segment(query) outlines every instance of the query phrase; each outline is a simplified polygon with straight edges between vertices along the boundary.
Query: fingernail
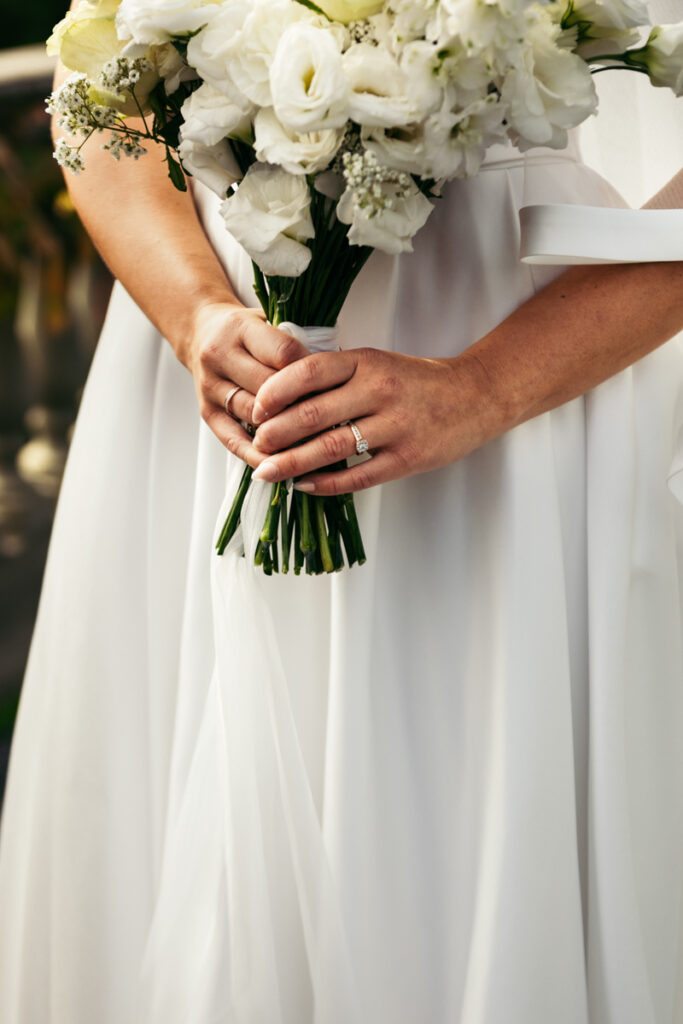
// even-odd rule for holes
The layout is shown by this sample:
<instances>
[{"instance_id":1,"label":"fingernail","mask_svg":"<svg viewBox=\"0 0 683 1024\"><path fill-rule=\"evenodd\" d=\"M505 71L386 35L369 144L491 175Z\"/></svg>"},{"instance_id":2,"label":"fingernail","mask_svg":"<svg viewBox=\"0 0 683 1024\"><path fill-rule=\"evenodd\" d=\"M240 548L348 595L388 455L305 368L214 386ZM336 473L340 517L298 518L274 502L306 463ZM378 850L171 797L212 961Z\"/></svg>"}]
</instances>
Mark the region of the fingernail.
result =
<instances>
[{"instance_id":1,"label":"fingernail","mask_svg":"<svg viewBox=\"0 0 683 1024\"><path fill-rule=\"evenodd\" d=\"M266 460L259 465L252 475L252 479L267 481L274 481L278 474L278 469L276 464L270 460Z\"/></svg>"},{"instance_id":2,"label":"fingernail","mask_svg":"<svg viewBox=\"0 0 683 1024\"><path fill-rule=\"evenodd\" d=\"M293 488L300 491L307 493L311 493L315 491L315 483L308 481L298 481L293 484Z\"/></svg>"},{"instance_id":3,"label":"fingernail","mask_svg":"<svg viewBox=\"0 0 683 1024\"><path fill-rule=\"evenodd\" d=\"M253 406L252 416L252 420L254 424L258 424L267 418L267 414L261 404L256 400Z\"/></svg>"}]
</instances>

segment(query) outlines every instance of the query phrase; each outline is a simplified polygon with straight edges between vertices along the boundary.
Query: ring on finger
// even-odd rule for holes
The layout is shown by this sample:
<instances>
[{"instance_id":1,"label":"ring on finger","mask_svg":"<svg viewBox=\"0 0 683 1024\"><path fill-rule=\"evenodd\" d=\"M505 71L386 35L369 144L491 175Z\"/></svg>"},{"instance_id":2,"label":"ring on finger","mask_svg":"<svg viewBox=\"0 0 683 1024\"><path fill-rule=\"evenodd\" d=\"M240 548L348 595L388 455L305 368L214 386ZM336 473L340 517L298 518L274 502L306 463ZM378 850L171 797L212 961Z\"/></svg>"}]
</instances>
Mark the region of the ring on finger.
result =
<instances>
[{"instance_id":1,"label":"ring on finger","mask_svg":"<svg viewBox=\"0 0 683 1024\"><path fill-rule=\"evenodd\" d=\"M224 401L224 406L225 412L233 418L238 420L238 417L231 411L231 402L239 391L244 389L240 386L234 386L228 393Z\"/></svg>"},{"instance_id":2,"label":"ring on finger","mask_svg":"<svg viewBox=\"0 0 683 1024\"><path fill-rule=\"evenodd\" d=\"M356 448L356 455L369 454L369 443L362 435L359 429L353 421L348 421L348 425L352 431L355 440Z\"/></svg>"}]
</instances>

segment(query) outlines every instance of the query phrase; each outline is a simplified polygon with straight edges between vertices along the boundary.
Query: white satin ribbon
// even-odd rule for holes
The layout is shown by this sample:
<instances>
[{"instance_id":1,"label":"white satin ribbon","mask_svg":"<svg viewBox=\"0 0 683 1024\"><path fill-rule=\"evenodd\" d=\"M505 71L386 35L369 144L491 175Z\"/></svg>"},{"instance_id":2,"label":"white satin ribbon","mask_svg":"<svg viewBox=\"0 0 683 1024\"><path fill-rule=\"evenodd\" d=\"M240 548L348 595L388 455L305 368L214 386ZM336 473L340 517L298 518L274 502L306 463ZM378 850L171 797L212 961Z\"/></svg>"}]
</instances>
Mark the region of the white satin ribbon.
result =
<instances>
[{"instance_id":1,"label":"white satin ribbon","mask_svg":"<svg viewBox=\"0 0 683 1024\"><path fill-rule=\"evenodd\" d=\"M683 210L639 210L556 204L522 206L520 213L521 237L521 260L529 264L566 265L601 263L619 263L683 261Z\"/></svg>"},{"instance_id":2,"label":"white satin ribbon","mask_svg":"<svg viewBox=\"0 0 683 1024\"><path fill-rule=\"evenodd\" d=\"M278 324L279 329L295 338L308 347L311 353L316 353L326 351L337 351L339 347L338 342L338 325L331 327L314 326L310 327L303 327L288 321Z\"/></svg>"}]
</instances>

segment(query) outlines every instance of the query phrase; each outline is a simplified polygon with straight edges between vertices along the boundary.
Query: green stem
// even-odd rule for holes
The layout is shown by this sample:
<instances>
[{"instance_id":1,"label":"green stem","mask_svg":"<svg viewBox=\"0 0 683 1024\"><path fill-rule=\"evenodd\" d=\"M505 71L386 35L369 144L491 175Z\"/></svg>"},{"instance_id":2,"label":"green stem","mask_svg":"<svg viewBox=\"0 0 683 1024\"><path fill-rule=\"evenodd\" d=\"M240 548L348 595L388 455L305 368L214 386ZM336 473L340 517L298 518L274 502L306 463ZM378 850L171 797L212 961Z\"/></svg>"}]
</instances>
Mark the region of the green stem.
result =
<instances>
[{"instance_id":1,"label":"green stem","mask_svg":"<svg viewBox=\"0 0 683 1024\"><path fill-rule=\"evenodd\" d=\"M253 468L247 465L244 470L238 490L220 535L216 544L216 549L219 555L223 554L228 544L234 535L240 522L241 513L244 501L251 482L251 477L253 472Z\"/></svg>"},{"instance_id":2,"label":"green stem","mask_svg":"<svg viewBox=\"0 0 683 1024\"><path fill-rule=\"evenodd\" d=\"M318 544L323 570L328 573L334 572L335 566L329 544L325 520L324 507L325 499L320 497L314 497L313 500L315 516Z\"/></svg>"}]
</instances>

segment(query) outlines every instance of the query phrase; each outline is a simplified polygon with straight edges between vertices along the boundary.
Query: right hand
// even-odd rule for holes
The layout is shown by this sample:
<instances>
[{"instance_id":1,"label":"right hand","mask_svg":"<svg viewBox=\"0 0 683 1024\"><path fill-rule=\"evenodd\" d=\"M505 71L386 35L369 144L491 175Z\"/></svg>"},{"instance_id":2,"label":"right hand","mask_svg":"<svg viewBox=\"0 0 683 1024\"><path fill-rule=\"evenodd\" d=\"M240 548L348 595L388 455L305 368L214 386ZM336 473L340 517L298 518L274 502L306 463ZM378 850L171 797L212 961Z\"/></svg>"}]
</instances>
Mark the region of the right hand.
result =
<instances>
[{"instance_id":1,"label":"right hand","mask_svg":"<svg viewBox=\"0 0 683 1024\"><path fill-rule=\"evenodd\" d=\"M297 340L268 324L262 311L226 302L215 302L199 307L195 316L185 362L193 375L202 418L226 448L255 469L267 455L254 447L250 436L239 421L251 423L255 394L268 378L291 363L309 354L308 349ZM225 412L224 404L227 396L237 384L242 389L236 393L230 404L232 415Z\"/></svg>"}]
</instances>

